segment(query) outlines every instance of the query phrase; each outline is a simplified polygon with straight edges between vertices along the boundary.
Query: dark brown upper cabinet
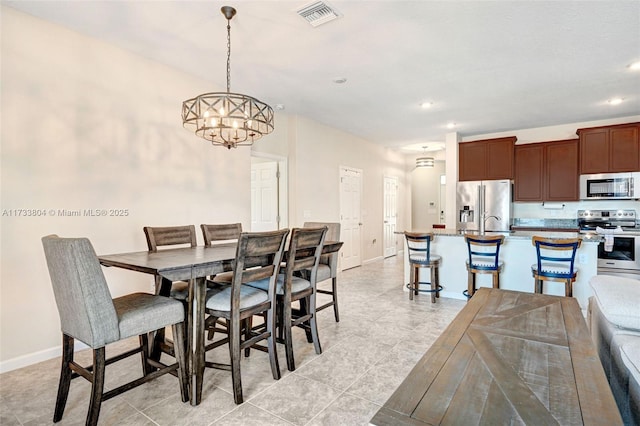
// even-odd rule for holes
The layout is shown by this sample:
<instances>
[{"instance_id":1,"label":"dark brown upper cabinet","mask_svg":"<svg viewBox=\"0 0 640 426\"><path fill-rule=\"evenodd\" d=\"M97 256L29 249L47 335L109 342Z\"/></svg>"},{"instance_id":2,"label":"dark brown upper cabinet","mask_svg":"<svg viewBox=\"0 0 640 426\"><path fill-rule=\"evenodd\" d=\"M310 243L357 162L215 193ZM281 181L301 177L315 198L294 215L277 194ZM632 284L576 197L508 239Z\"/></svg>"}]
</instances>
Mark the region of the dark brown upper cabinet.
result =
<instances>
[{"instance_id":1,"label":"dark brown upper cabinet","mask_svg":"<svg viewBox=\"0 0 640 426\"><path fill-rule=\"evenodd\" d=\"M515 146L515 168L514 191L514 201L575 201L579 199L578 173L579 143L577 139L520 145Z\"/></svg>"},{"instance_id":2,"label":"dark brown upper cabinet","mask_svg":"<svg viewBox=\"0 0 640 426\"><path fill-rule=\"evenodd\" d=\"M459 143L459 181L510 179L514 179L514 147L517 137L499 138L468 142Z\"/></svg>"},{"instance_id":3,"label":"dark brown upper cabinet","mask_svg":"<svg viewBox=\"0 0 640 426\"><path fill-rule=\"evenodd\" d=\"M576 130L580 140L580 174L609 173L636 171L640 171L640 142L639 138L640 128L640 123L630 123L619 125L580 129Z\"/></svg>"}]
</instances>

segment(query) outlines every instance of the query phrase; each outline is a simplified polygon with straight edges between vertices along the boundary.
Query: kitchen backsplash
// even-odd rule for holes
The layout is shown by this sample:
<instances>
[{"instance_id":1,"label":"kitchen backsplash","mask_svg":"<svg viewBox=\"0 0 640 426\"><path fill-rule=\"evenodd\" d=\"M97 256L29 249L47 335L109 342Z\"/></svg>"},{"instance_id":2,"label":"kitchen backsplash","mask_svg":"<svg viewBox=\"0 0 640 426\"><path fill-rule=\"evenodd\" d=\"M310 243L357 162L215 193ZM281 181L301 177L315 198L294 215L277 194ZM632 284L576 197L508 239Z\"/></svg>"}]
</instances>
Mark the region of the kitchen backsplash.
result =
<instances>
[{"instance_id":1,"label":"kitchen backsplash","mask_svg":"<svg viewBox=\"0 0 640 426\"><path fill-rule=\"evenodd\" d=\"M609 210L614 209L631 209L636 210L637 214L640 214L640 201L634 200L606 200L601 201L558 202L548 202L546 208L539 202L534 203L516 202L513 203L513 214L514 222L519 219L566 219L577 220L577 211L582 209L586 210L591 209Z\"/></svg>"}]
</instances>

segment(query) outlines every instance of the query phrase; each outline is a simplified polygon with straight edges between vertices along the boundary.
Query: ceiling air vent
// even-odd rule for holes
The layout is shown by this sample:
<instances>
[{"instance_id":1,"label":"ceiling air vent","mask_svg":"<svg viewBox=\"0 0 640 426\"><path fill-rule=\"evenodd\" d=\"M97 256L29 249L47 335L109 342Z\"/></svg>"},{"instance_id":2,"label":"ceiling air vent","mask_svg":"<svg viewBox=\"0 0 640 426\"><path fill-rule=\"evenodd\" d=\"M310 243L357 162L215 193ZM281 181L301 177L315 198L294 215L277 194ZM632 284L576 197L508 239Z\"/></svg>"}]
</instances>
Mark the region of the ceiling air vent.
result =
<instances>
[{"instance_id":1,"label":"ceiling air vent","mask_svg":"<svg viewBox=\"0 0 640 426\"><path fill-rule=\"evenodd\" d=\"M320 25L336 19L342 15L326 3L321 1L318 1L304 6L296 11L296 12L314 27L316 27Z\"/></svg>"}]
</instances>

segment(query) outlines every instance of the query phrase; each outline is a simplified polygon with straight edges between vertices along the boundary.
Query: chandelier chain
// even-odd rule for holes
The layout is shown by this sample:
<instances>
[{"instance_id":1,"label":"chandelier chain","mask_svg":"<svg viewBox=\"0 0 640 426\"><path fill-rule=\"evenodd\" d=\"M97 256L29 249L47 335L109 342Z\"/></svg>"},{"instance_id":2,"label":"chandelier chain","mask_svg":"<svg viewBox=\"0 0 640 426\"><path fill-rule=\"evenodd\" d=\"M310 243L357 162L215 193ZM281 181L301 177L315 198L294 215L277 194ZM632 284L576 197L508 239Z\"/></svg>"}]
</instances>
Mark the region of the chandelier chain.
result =
<instances>
[{"instance_id":1,"label":"chandelier chain","mask_svg":"<svg viewBox=\"0 0 640 426\"><path fill-rule=\"evenodd\" d=\"M230 26L230 20L228 20L227 31L227 84L227 91L229 94L230 90L230 55L231 51L230 32L231 27Z\"/></svg>"}]
</instances>

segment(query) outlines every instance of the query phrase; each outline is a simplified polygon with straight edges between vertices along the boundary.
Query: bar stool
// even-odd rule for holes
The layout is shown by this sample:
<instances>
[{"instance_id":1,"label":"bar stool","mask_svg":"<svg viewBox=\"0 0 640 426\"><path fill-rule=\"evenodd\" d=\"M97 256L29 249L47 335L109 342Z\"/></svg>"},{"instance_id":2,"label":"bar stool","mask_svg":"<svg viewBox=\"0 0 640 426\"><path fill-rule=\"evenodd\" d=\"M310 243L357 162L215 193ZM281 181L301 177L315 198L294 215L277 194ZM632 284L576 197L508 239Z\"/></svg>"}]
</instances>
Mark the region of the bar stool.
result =
<instances>
[{"instance_id":1,"label":"bar stool","mask_svg":"<svg viewBox=\"0 0 640 426\"><path fill-rule=\"evenodd\" d=\"M493 288L500 288L499 275L504 265L499 259L499 255L500 247L503 243L505 237L501 235L477 235L465 234L464 238L467 244L468 252L468 258L466 261L466 266L468 273L468 289L462 292L467 298L471 298L476 290L476 274L492 274L492 280Z\"/></svg>"},{"instance_id":2,"label":"bar stool","mask_svg":"<svg viewBox=\"0 0 640 426\"><path fill-rule=\"evenodd\" d=\"M410 278L410 282L406 285L409 290L409 297L412 301L414 293L423 292L431 293L431 300L434 304L442 288L439 284L439 274L438 270L441 260L441 256L431 254L430 250L431 242L433 239L433 233L419 233L405 232L408 249L409 262L411 267ZM419 279L419 272L420 268L430 268L430 282L421 282ZM420 284L430 284L430 289L420 289Z\"/></svg>"},{"instance_id":3,"label":"bar stool","mask_svg":"<svg viewBox=\"0 0 640 426\"><path fill-rule=\"evenodd\" d=\"M576 253L581 244L581 239L556 239L532 236L532 245L536 246L537 262L531 268L535 283L535 293L543 293L543 281L561 281L565 282L565 296L572 297L572 286L576 279L578 269L574 267Z\"/></svg>"}]
</instances>

